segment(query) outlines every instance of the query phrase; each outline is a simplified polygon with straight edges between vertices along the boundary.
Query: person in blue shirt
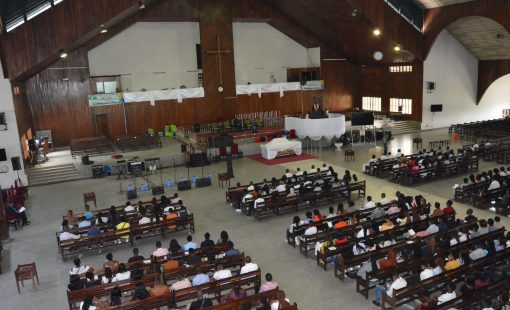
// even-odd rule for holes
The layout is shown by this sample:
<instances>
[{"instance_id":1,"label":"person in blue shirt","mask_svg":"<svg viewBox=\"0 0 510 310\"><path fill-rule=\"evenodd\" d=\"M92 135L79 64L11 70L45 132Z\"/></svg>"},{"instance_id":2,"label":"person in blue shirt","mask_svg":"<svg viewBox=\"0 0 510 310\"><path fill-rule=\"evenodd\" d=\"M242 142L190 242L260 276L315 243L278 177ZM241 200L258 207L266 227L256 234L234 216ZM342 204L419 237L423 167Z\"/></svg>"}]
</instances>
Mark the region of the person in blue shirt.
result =
<instances>
[{"instance_id":1,"label":"person in blue shirt","mask_svg":"<svg viewBox=\"0 0 510 310\"><path fill-rule=\"evenodd\" d=\"M101 233L101 230L99 228L95 227L95 223L93 221L90 226L90 228L87 233L89 236L92 235L96 235Z\"/></svg>"},{"instance_id":2,"label":"person in blue shirt","mask_svg":"<svg viewBox=\"0 0 510 310\"><path fill-rule=\"evenodd\" d=\"M188 235L187 238L187 243L185 243L182 247L183 251L187 251L191 248L195 249L197 248L197 244L194 242L192 242L192 235Z\"/></svg>"},{"instance_id":3,"label":"person in blue shirt","mask_svg":"<svg viewBox=\"0 0 510 310\"><path fill-rule=\"evenodd\" d=\"M193 278L192 283L193 286L198 286L210 282L210 279L208 275L204 273L202 273L201 269L198 267L197 266L196 272L196 276Z\"/></svg>"},{"instance_id":4,"label":"person in blue shirt","mask_svg":"<svg viewBox=\"0 0 510 310\"><path fill-rule=\"evenodd\" d=\"M85 219L90 220L92 220L94 218L94 214L90 211L90 206L86 205L85 206L85 211L84 215Z\"/></svg>"}]
</instances>

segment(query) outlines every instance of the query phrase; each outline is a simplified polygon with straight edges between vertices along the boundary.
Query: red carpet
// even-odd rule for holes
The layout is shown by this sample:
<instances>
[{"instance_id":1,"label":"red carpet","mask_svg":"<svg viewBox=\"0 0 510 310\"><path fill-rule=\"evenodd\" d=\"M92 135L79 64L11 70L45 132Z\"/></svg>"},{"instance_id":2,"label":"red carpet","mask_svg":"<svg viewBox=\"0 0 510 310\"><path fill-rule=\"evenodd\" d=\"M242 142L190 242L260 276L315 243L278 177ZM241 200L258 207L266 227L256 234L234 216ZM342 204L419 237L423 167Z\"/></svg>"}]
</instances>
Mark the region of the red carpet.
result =
<instances>
[{"instance_id":1,"label":"red carpet","mask_svg":"<svg viewBox=\"0 0 510 310\"><path fill-rule=\"evenodd\" d=\"M257 154L246 156L249 158L263 164L268 165L275 165L293 162L305 160L316 159L316 157L315 156L303 153L302 155L297 155L281 157L278 157L272 160L267 160L262 157L261 154Z\"/></svg>"}]
</instances>

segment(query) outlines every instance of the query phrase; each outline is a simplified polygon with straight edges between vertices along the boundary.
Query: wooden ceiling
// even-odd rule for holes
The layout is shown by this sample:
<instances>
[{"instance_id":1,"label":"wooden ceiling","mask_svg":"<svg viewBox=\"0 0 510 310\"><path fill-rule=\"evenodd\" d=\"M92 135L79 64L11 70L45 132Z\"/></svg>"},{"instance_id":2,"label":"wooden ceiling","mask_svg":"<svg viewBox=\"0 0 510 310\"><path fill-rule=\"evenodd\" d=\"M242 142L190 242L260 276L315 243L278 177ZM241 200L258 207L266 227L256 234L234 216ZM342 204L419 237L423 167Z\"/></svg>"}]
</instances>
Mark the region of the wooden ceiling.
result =
<instances>
[{"instance_id":1,"label":"wooden ceiling","mask_svg":"<svg viewBox=\"0 0 510 310\"><path fill-rule=\"evenodd\" d=\"M510 59L510 35L502 25L489 18L478 16L470 16L458 20L447 27L447 29L460 43L480 60L487 60Z\"/></svg>"},{"instance_id":2,"label":"wooden ceiling","mask_svg":"<svg viewBox=\"0 0 510 310\"><path fill-rule=\"evenodd\" d=\"M427 9L435 8L440 7L451 5L459 4L461 3L473 1L474 0L414 0L415 3L422 8Z\"/></svg>"}]
</instances>

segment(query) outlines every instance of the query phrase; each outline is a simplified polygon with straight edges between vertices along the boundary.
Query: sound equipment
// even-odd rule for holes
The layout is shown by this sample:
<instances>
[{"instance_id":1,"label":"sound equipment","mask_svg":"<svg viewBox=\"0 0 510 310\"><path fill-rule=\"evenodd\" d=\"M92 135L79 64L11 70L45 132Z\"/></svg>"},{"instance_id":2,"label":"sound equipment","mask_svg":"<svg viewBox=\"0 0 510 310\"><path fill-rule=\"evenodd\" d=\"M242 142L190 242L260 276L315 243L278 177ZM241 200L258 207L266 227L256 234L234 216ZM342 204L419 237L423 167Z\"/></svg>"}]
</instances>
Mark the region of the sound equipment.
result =
<instances>
[{"instance_id":1,"label":"sound equipment","mask_svg":"<svg viewBox=\"0 0 510 310\"><path fill-rule=\"evenodd\" d=\"M89 156L88 155L84 155L83 157L82 155L82 164L85 165L90 165L94 163L94 162L89 160Z\"/></svg>"},{"instance_id":2,"label":"sound equipment","mask_svg":"<svg viewBox=\"0 0 510 310\"><path fill-rule=\"evenodd\" d=\"M200 123L195 123L193 126L193 132L196 133L200 133L200 127L201 129Z\"/></svg>"},{"instance_id":3,"label":"sound equipment","mask_svg":"<svg viewBox=\"0 0 510 310\"><path fill-rule=\"evenodd\" d=\"M0 150L0 161L6 161L7 159L6 152L5 148L1 149Z\"/></svg>"},{"instance_id":4,"label":"sound equipment","mask_svg":"<svg viewBox=\"0 0 510 310\"><path fill-rule=\"evenodd\" d=\"M230 178L233 178L234 176L233 168L232 164L232 160L231 158L227 158L227 172Z\"/></svg>"},{"instance_id":5,"label":"sound equipment","mask_svg":"<svg viewBox=\"0 0 510 310\"><path fill-rule=\"evenodd\" d=\"M21 166L20 159L17 155L16 157L11 157L11 160L13 171L18 171L22 169Z\"/></svg>"},{"instance_id":6,"label":"sound equipment","mask_svg":"<svg viewBox=\"0 0 510 310\"><path fill-rule=\"evenodd\" d=\"M100 178L104 176L104 170L103 165L94 165L93 164L92 169L93 178Z\"/></svg>"},{"instance_id":7,"label":"sound equipment","mask_svg":"<svg viewBox=\"0 0 510 310\"><path fill-rule=\"evenodd\" d=\"M137 194L136 190L128 190L127 193L127 199L130 200L135 199L137 198Z\"/></svg>"},{"instance_id":8,"label":"sound equipment","mask_svg":"<svg viewBox=\"0 0 510 310\"><path fill-rule=\"evenodd\" d=\"M183 181L179 181L177 184L178 186L178 190L181 191L186 190L190 190L191 188L191 181L187 180Z\"/></svg>"},{"instance_id":9,"label":"sound equipment","mask_svg":"<svg viewBox=\"0 0 510 310\"><path fill-rule=\"evenodd\" d=\"M37 146L35 140L36 139L31 139L29 140L28 141L28 145L30 150L33 151L37 151Z\"/></svg>"},{"instance_id":10,"label":"sound equipment","mask_svg":"<svg viewBox=\"0 0 510 310\"><path fill-rule=\"evenodd\" d=\"M309 118L312 119L320 119L327 118L325 111L321 110L317 110L319 111L311 111L309 115Z\"/></svg>"},{"instance_id":11,"label":"sound equipment","mask_svg":"<svg viewBox=\"0 0 510 310\"><path fill-rule=\"evenodd\" d=\"M185 144L181 144L181 153L185 153L187 150L187 145Z\"/></svg>"},{"instance_id":12,"label":"sound equipment","mask_svg":"<svg viewBox=\"0 0 510 310\"><path fill-rule=\"evenodd\" d=\"M153 186L152 189L152 194L155 195L163 195L164 193L164 187L162 186Z\"/></svg>"},{"instance_id":13,"label":"sound equipment","mask_svg":"<svg viewBox=\"0 0 510 310\"><path fill-rule=\"evenodd\" d=\"M234 124L233 126L235 131L242 131L242 121L238 119L236 119L234 120Z\"/></svg>"},{"instance_id":14,"label":"sound equipment","mask_svg":"<svg viewBox=\"0 0 510 310\"><path fill-rule=\"evenodd\" d=\"M199 188L210 186L211 186L211 179L209 178L200 178L196 180L196 187Z\"/></svg>"},{"instance_id":15,"label":"sound equipment","mask_svg":"<svg viewBox=\"0 0 510 310\"><path fill-rule=\"evenodd\" d=\"M145 162L137 161L138 162L132 161L128 161L127 163L127 167L128 173L140 173L145 171Z\"/></svg>"},{"instance_id":16,"label":"sound equipment","mask_svg":"<svg viewBox=\"0 0 510 310\"><path fill-rule=\"evenodd\" d=\"M352 126L374 125L374 114L370 112L353 112L352 115Z\"/></svg>"}]
</instances>

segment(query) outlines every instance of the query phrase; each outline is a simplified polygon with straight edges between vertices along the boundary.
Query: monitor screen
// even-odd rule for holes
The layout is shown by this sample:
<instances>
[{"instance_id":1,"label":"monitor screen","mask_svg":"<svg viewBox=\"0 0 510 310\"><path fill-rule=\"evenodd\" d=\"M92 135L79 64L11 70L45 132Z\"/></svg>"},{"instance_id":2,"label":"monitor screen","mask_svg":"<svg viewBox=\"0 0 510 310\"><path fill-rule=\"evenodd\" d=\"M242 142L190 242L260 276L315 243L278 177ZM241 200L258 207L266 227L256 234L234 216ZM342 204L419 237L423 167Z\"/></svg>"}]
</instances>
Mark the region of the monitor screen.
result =
<instances>
[{"instance_id":1,"label":"monitor screen","mask_svg":"<svg viewBox=\"0 0 510 310\"><path fill-rule=\"evenodd\" d=\"M352 126L374 125L374 114L371 112L353 112L352 115Z\"/></svg>"},{"instance_id":2,"label":"monitor screen","mask_svg":"<svg viewBox=\"0 0 510 310\"><path fill-rule=\"evenodd\" d=\"M6 161L7 159L5 147L4 149L0 149L0 161Z\"/></svg>"},{"instance_id":3,"label":"monitor screen","mask_svg":"<svg viewBox=\"0 0 510 310\"><path fill-rule=\"evenodd\" d=\"M442 104L439 104L435 105L431 105L431 112L442 112L443 105Z\"/></svg>"}]
</instances>

